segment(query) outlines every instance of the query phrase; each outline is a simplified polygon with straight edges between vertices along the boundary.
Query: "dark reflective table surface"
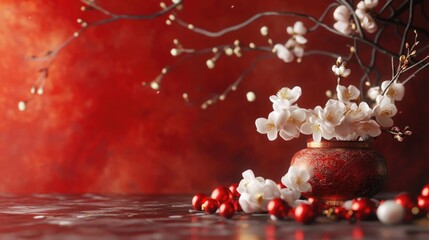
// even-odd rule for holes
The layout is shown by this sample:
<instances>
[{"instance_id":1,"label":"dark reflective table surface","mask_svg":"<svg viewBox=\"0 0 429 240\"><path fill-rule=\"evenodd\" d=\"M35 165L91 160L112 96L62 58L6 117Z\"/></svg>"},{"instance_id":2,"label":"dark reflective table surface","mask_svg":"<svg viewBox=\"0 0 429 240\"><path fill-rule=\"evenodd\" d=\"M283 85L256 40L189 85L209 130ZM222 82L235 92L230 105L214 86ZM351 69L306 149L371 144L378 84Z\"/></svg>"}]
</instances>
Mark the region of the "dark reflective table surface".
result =
<instances>
[{"instance_id":1,"label":"dark reflective table surface","mask_svg":"<svg viewBox=\"0 0 429 240\"><path fill-rule=\"evenodd\" d=\"M429 239L429 221L425 219L406 225L387 226L375 221L351 223L345 222L331 222L324 218L320 218L315 224L305 226L291 221L273 221L265 214L237 214L231 220L227 220L217 215L208 215L193 211L190 202L192 196L172 195L151 196L143 195L97 195L93 194L77 195L38 194L22 196L1 194L0 199L0 239L247 239L251 240L258 239Z\"/></svg>"}]
</instances>

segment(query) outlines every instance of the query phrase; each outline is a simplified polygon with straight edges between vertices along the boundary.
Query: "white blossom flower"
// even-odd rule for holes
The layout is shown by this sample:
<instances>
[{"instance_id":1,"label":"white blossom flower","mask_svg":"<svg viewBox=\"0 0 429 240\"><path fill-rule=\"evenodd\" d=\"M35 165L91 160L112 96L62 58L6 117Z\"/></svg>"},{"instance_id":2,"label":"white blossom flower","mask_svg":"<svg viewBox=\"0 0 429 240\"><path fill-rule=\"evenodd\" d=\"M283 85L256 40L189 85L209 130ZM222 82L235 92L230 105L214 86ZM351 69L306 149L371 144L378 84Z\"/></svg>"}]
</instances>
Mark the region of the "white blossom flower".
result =
<instances>
[{"instance_id":1,"label":"white blossom flower","mask_svg":"<svg viewBox=\"0 0 429 240\"><path fill-rule=\"evenodd\" d=\"M311 186L308 182L310 179L310 174L307 170L299 168L291 165L287 173L281 178L281 182L289 189L293 191L306 192L312 191L311 190Z\"/></svg>"},{"instance_id":2,"label":"white blossom flower","mask_svg":"<svg viewBox=\"0 0 429 240\"><path fill-rule=\"evenodd\" d=\"M378 27L373 17L368 14L366 14L361 20L361 26L369 33L373 33L377 31Z\"/></svg>"},{"instance_id":3,"label":"white blossom flower","mask_svg":"<svg viewBox=\"0 0 429 240\"><path fill-rule=\"evenodd\" d=\"M285 121L282 125L282 127L279 134L284 140L290 140L293 138L295 138L299 137L300 133L300 128L303 122L305 121L306 117L306 113L305 109L300 108L296 107L292 107L294 108L291 108L290 113Z\"/></svg>"},{"instance_id":4,"label":"white blossom flower","mask_svg":"<svg viewBox=\"0 0 429 240\"><path fill-rule=\"evenodd\" d=\"M300 46L295 46L292 51L293 51L293 53L296 57L300 58L304 56L304 48Z\"/></svg>"},{"instance_id":5,"label":"white blossom flower","mask_svg":"<svg viewBox=\"0 0 429 240\"><path fill-rule=\"evenodd\" d=\"M364 1L364 5L366 9L372 9L378 5L378 0L364 0L363 3Z\"/></svg>"},{"instance_id":6,"label":"white blossom flower","mask_svg":"<svg viewBox=\"0 0 429 240\"><path fill-rule=\"evenodd\" d=\"M347 109L345 113L345 121L348 122L354 122L365 121L370 119L372 115L372 110L366 102L363 102L359 103L359 107L356 103L348 103L346 107Z\"/></svg>"},{"instance_id":7,"label":"white blossom flower","mask_svg":"<svg viewBox=\"0 0 429 240\"><path fill-rule=\"evenodd\" d=\"M340 5L334 10L333 15L334 19L338 21L344 22L348 22L351 16L351 14L348 8L344 5Z\"/></svg>"},{"instance_id":8,"label":"white blossom flower","mask_svg":"<svg viewBox=\"0 0 429 240\"><path fill-rule=\"evenodd\" d=\"M368 13L367 12L362 1L357 5L357 10L356 8L355 13L359 20L363 19Z\"/></svg>"},{"instance_id":9,"label":"white blossom flower","mask_svg":"<svg viewBox=\"0 0 429 240\"><path fill-rule=\"evenodd\" d=\"M332 66L332 70L336 76L344 78L348 77L350 75L351 71L350 69L345 68L345 66L341 64L340 66L334 65Z\"/></svg>"},{"instance_id":10,"label":"white blossom flower","mask_svg":"<svg viewBox=\"0 0 429 240\"><path fill-rule=\"evenodd\" d=\"M356 7L355 13L360 22L361 27L364 29L369 33L373 33L377 31L378 27L374 19L371 15L370 13L373 8L378 5L378 0L367 0L363 1L360 1L357 5L357 9Z\"/></svg>"},{"instance_id":11,"label":"white blossom flower","mask_svg":"<svg viewBox=\"0 0 429 240\"><path fill-rule=\"evenodd\" d=\"M352 32L352 24L351 26L350 22L340 21L338 21L334 23L333 27L338 31L346 35L350 35Z\"/></svg>"},{"instance_id":12,"label":"white blossom flower","mask_svg":"<svg viewBox=\"0 0 429 240\"><path fill-rule=\"evenodd\" d=\"M355 85L350 85L347 89L346 87L341 85L337 85L336 91L337 90L338 99L342 102L347 103L345 102L350 102L350 100L355 100L359 97L360 93L360 92L357 87L353 86Z\"/></svg>"},{"instance_id":13,"label":"white blossom flower","mask_svg":"<svg viewBox=\"0 0 429 240\"><path fill-rule=\"evenodd\" d=\"M237 190L240 194L239 203L242 208L244 212L248 213L257 212L262 212L267 211L267 206L268 202L275 198L281 197L280 191L277 186L275 182L269 179L265 179L261 177L255 177L253 171L249 170L243 172L243 178L240 182Z\"/></svg>"},{"instance_id":14,"label":"white blossom flower","mask_svg":"<svg viewBox=\"0 0 429 240\"><path fill-rule=\"evenodd\" d=\"M346 110L345 104L339 101L330 99L323 110L319 112L319 118L323 120L328 126L333 127L339 125L344 118L344 114Z\"/></svg>"},{"instance_id":15,"label":"white blossom flower","mask_svg":"<svg viewBox=\"0 0 429 240\"><path fill-rule=\"evenodd\" d=\"M346 141L351 141L356 140L358 136L355 130L355 127L356 123L354 122L349 122L343 121L341 124L335 127L335 136L337 140Z\"/></svg>"},{"instance_id":16,"label":"white blossom flower","mask_svg":"<svg viewBox=\"0 0 429 240\"><path fill-rule=\"evenodd\" d=\"M307 135L312 135L313 140L317 142L321 141L322 137L327 140L328 140L332 139L335 135L335 133L334 128L327 126L322 119L319 118L315 115L308 117L308 120L301 125L300 132ZM321 112L321 109L319 105L320 110Z\"/></svg>"},{"instance_id":17,"label":"white blossom flower","mask_svg":"<svg viewBox=\"0 0 429 240\"><path fill-rule=\"evenodd\" d=\"M383 127L389 127L393 126L393 121L391 118L397 113L397 109L390 98L386 96L381 96L377 99L377 103L376 105L373 109L373 116L375 116L377 122Z\"/></svg>"},{"instance_id":18,"label":"white blossom flower","mask_svg":"<svg viewBox=\"0 0 429 240\"><path fill-rule=\"evenodd\" d=\"M295 36L294 38L297 44L302 45L306 44L308 40L304 37L301 35L295 35Z\"/></svg>"},{"instance_id":19,"label":"white blossom flower","mask_svg":"<svg viewBox=\"0 0 429 240\"><path fill-rule=\"evenodd\" d=\"M242 173L242 175L243 179L239 182L239 184L237 188L237 192L238 192L241 194L246 192L248 188L249 183L252 181L258 181L262 183L265 181L262 177L255 177L254 172L250 169L247 170Z\"/></svg>"},{"instance_id":20,"label":"white blossom flower","mask_svg":"<svg viewBox=\"0 0 429 240\"><path fill-rule=\"evenodd\" d=\"M281 198L287 202L289 206L294 207L296 206L298 202L297 201L301 196L301 192L297 191L294 191L287 188L285 188L280 190Z\"/></svg>"},{"instance_id":21,"label":"white blossom flower","mask_svg":"<svg viewBox=\"0 0 429 240\"><path fill-rule=\"evenodd\" d=\"M287 49L293 54L293 56L300 58L304 55L304 48L303 46L307 43L307 39L302 35L306 34L307 30L303 23L299 21L297 21L292 28L291 26L287 27L287 33L292 36L286 41L284 47ZM284 54L288 57L287 59L288 61L292 61L292 60L289 54Z\"/></svg>"},{"instance_id":22,"label":"white blossom flower","mask_svg":"<svg viewBox=\"0 0 429 240\"><path fill-rule=\"evenodd\" d=\"M359 122L357 124L355 129L357 134L358 135L365 138L366 136L375 137L379 136L381 133L380 125L375 121L371 119L371 120Z\"/></svg>"},{"instance_id":23,"label":"white blossom flower","mask_svg":"<svg viewBox=\"0 0 429 240\"><path fill-rule=\"evenodd\" d=\"M391 81L384 81L381 85L381 90L384 91L385 91L388 86L388 89L385 95L396 101L400 101L403 99L405 92L405 88L403 84L395 81L389 86L390 82Z\"/></svg>"},{"instance_id":24,"label":"white blossom flower","mask_svg":"<svg viewBox=\"0 0 429 240\"><path fill-rule=\"evenodd\" d=\"M284 105L288 107L287 108L292 104L298 100L302 93L302 91L300 87L298 86L296 86L291 89L284 87L279 90L276 95L273 95L269 98L271 102L276 103L280 105Z\"/></svg>"},{"instance_id":25,"label":"white blossom flower","mask_svg":"<svg viewBox=\"0 0 429 240\"><path fill-rule=\"evenodd\" d=\"M287 27L287 33L291 35L305 35L307 31L306 27L304 25L301 21L296 21L298 22L295 22L293 27Z\"/></svg>"},{"instance_id":26,"label":"white blossom flower","mask_svg":"<svg viewBox=\"0 0 429 240\"><path fill-rule=\"evenodd\" d=\"M370 99L375 101L378 95L379 96L382 92L380 86L376 86L369 88L367 92L367 95Z\"/></svg>"},{"instance_id":27,"label":"white blossom flower","mask_svg":"<svg viewBox=\"0 0 429 240\"><path fill-rule=\"evenodd\" d=\"M277 121L275 123L279 132L286 124L287 126L287 122L290 116L290 112L289 108L285 109L278 109L274 111L277 113Z\"/></svg>"},{"instance_id":28,"label":"white blossom flower","mask_svg":"<svg viewBox=\"0 0 429 240\"><path fill-rule=\"evenodd\" d=\"M288 63L293 61L294 57L293 53L287 48L284 45L280 44L276 44L273 49L273 51L277 53L277 57L281 59L285 62Z\"/></svg>"},{"instance_id":29,"label":"white blossom flower","mask_svg":"<svg viewBox=\"0 0 429 240\"><path fill-rule=\"evenodd\" d=\"M278 114L277 112L271 112L268 117L268 119L264 118L260 118L256 119L255 124L258 132L262 134L267 134L268 140L272 141L278 138L277 137L278 130L276 125Z\"/></svg>"}]
</instances>

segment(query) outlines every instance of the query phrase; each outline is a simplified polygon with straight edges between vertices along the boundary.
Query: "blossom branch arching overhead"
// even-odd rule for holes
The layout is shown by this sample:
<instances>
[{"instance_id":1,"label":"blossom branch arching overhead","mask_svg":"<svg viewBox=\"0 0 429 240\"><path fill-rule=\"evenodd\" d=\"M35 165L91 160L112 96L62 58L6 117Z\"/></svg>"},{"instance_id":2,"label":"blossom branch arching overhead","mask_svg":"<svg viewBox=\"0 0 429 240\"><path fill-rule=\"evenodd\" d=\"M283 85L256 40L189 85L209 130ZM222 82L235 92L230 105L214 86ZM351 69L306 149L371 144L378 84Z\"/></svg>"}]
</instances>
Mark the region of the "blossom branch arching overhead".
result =
<instances>
[{"instance_id":1,"label":"blossom branch arching overhead","mask_svg":"<svg viewBox=\"0 0 429 240\"><path fill-rule=\"evenodd\" d=\"M173 0L171 4L168 5L162 2L160 4L161 10L151 14L134 15L124 14L118 14L108 10L99 5L96 0L80 0L84 5L79 9L82 11L98 11L107 17L93 22L87 22L80 18L75 21L80 25L80 28L57 46L47 51L41 55L32 55L29 59L33 61L43 62L43 66L39 70L38 76L30 90L30 96L25 100L19 101L18 105L18 109L22 111L26 110L27 104L35 94L39 95L43 95L45 86L48 79L50 69L56 58L67 46L78 38L88 29L107 24L121 20L146 20L158 18L167 14L181 7L183 3L183 0Z\"/></svg>"},{"instance_id":2,"label":"blossom branch arching overhead","mask_svg":"<svg viewBox=\"0 0 429 240\"><path fill-rule=\"evenodd\" d=\"M46 62L45 66L40 69L38 78L31 89L31 97L35 94L43 94L50 67L58 54L88 28L106 24L119 20L141 20L157 18L168 14L166 24L172 27L176 25L208 38L218 38L224 35L236 32L249 27L251 23L258 23L261 27L255 30L265 37L266 44L257 45L253 39L237 39L231 43L220 42L214 46L207 46L201 49L183 46L178 39L174 39L174 48L169 50L172 56L177 56L177 61L161 69L160 74L151 81L143 80L143 85L159 91L165 76L190 59L198 55L213 55L206 60L206 66L210 69L216 68L216 63L226 57L241 57L247 52L254 52L258 53L248 68L243 69L243 73L223 91L204 101L200 106L204 109L220 100L225 100L226 96L237 88L251 71L255 69L260 61L275 56L287 63L294 61L301 62L306 58L313 55L321 55L336 59L341 56L345 62L356 65L362 72L359 85L362 100L369 100L367 96L363 95L365 89L380 86L382 77L376 65L377 60L381 57L399 60L405 53L405 43L408 38L410 30L414 30L429 38L429 31L413 24L415 8L420 7L424 16L424 1L418 0L397 1L393 0L382 1L374 0L356 1L340 0L334 1L326 7L318 17L312 16L305 13L293 12L271 11L257 13L241 23L223 27L216 31L211 31L182 19L179 10L186 5L184 1L173 0L171 4L160 3L162 10L153 14L145 15L136 15L118 14L106 9L94 0L81 0L85 5L82 10L96 10L107 17L91 23L78 19L81 28L61 44L41 56L32 57L31 59ZM346 53L342 51L334 52L323 49L309 49L306 44L315 37L314 33L321 29L327 31L337 38L348 40L350 44L343 48L348 49ZM263 24L266 18L285 18L297 20L294 25L288 27L286 32L287 36L279 40L274 40L270 35L270 30ZM398 52L393 51L384 45L382 40L386 30L392 28L398 32ZM427 58L409 58L410 63L417 67L414 73L421 71L427 64ZM429 43L419 47L419 57L429 50ZM24 111L30 98L19 103L19 109ZM371 53L369 59L365 59L360 53L367 50ZM184 91L183 96L184 101L190 101L190 96ZM312 22L313 26L308 27L302 22ZM410 78L403 82L404 84L412 78L412 73Z\"/></svg>"}]
</instances>

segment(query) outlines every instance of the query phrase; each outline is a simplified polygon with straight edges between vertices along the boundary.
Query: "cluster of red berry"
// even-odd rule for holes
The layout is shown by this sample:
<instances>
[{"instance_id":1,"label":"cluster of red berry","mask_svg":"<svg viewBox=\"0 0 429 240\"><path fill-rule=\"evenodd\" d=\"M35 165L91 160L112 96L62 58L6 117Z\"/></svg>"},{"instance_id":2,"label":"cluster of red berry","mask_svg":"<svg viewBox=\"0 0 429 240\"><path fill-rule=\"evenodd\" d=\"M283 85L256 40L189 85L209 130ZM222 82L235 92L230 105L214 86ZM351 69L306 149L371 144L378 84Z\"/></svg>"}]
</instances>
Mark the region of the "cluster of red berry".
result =
<instances>
[{"instance_id":1,"label":"cluster of red berry","mask_svg":"<svg viewBox=\"0 0 429 240\"><path fill-rule=\"evenodd\" d=\"M237 192L238 183L233 183L228 187L224 186L220 186L214 189L209 197L203 193L199 193L195 195L192 200L192 204L194 209L198 211L203 211L209 214L214 214L219 210L220 215L226 218L232 218L236 212L240 212L242 211L238 200L241 194Z\"/></svg>"},{"instance_id":2,"label":"cluster of red berry","mask_svg":"<svg viewBox=\"0 0 429 240\"><path fill-rule=\"evenodd\" d=\"M379 201L375 199L371 199L364 197L353 199L340 206L334 207L326 205L324 202L315 198L308 198L306 202L302 202L294 208L290 207L287 202L280 198L272 199L267 206L268 213L272 219L280 220L287 219L292 219L303 224L307 224L311 223L318 217L323 215L335 221L344 220L352 221L363 220L374 220L378 218L385 223L400 223L398 222L408 223L416 219L427 216L429 217L429 184L426 184L417 198L413 198L409 193L402 193L398 195L392 200ZM224 186L220 186L214 189L210 196L203 193L195 194L192 200L193 208L198 211L203 211L209 214L213 214L217 212L222 216L226 218L232 218L236 212L242 211L238 200L240 195L237 191L238 184L234 183L228 187ZM395 210L386 204L383 209L378 207L388 202L386 201L394 202ZM400 211L399 218L395 212L398 207ZM281 183L278 187L284 187ZM388 219L386 222L382 219ZM395 217L398 221L394 221Z\"/></svg>"}]
</instances>

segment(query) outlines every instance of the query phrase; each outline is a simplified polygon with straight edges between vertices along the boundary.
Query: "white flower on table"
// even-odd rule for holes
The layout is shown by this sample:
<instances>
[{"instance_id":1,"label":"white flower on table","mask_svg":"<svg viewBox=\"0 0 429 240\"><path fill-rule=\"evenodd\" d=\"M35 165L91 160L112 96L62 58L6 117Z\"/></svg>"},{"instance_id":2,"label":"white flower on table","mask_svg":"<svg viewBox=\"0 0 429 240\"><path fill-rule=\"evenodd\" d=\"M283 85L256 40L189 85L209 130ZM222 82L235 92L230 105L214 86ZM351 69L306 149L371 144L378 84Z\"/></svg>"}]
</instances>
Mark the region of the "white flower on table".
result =
<instances>
[{"instance_id":1,"label":"white flower on table","mask_svg":"<svg viewBox=\"0 0 429 240\"><path fill-rule=\"evenodd\" d=\"M278 130L277 125L278 113L276 112L271 112L268 117L268 119L264 118L260 118L256 119L255 124L258 132L262 134L267 134L268 139L271 141L277 139Z\"/></svg>"},{"instance_id":2,"label":"white flower on table","mask_svg":"<svg viewBox=\"0 0 429 240\"><path fill-rule=\"evenodd\" d=\"M405 92L405 88L403 84L395 81L391 83L390 85L390 82L392 81L384 81L381 85L381 90L386 92L386 96L390 97L391 99L396 101L400 101L403 99ZM387 91L386 90L386 88L388 88Z\"/></svg>"},{"instance_id":3,"label":"white flower on table","mask_svg":"<svg viewBox=\"0 0 429 240\"><path fill-rule=\"evenodd\" d=\"M372 113L378 123L383 127L389 127L393 126L393 122L392 117L397 114L397 109L390 98L386 96L379 96L377 99L377 104L373 109Z\"/></svg>"},{"instance_id":4,"label":"white flower on table","mask_svg":"<svg viewBox=\"0 0 429 240\"><path fill-rule=\"evenodd\" d=\"M352 85L346 88L346 87L341 85L337 85L336 89L337 91L337 95L339 100L344 103L350 102L351 100L355 100L359 97L360 93L359 89L356 86Z\"/></svg>"},{"instance_id":5,"label":"white flower on table","mask_svg":"<svg viewBox=\"0 0 429 240\"><path fill-rule=\"evenodd\" d=\"M300 203L296 201L300 200L301 194L299 191L294 191L287 188L284 188L280 190L281 196L281 198L285 200L288 204L289 206L294 207Z\"/></svg>"},{"instance_id":6,"label":"white flower on table","mask_svg":"<svg viewBox=\"0 0 429 240\"><path fill-rule=\"evenodd\" d=\"M310 174L307 170L298 168L299 167L291 166L290 167L288 171L281 179L281 181L289 190L301 192L308 192L312 190L311 186L308 182L310 179Z\"/></svg>"},{"instance_id":7,"label":"white flower on table","mask_svg":"<svg viewBox=\"0 0 429 240\"><path fill-rule=\"evenodd\" d=\"M254 172L251 170L249 169L245 171L242 174L243 179L239 182L239 184L237 188L237 190L240 194L246 192L249 184L252 181L258 181L262 183L265 181L262 177L255 177Z\"/></svg>"},{"instance_id":8,"label":"white flower on table","mask_svg":"<svg viewBox=\"0 0 429 240\"><path fill-rule=\"evenodd\" d=\"M276 183L269 179L265 179L261 177L255 177L255 176L252 170L248 170L243 173L243 178L240 182L237 191L241 194L239 199L239 203L245 213L262 212L267 211L267 206L268 202L275 198L281 197L280 191Z\"/></svg>"}]
</instances>

